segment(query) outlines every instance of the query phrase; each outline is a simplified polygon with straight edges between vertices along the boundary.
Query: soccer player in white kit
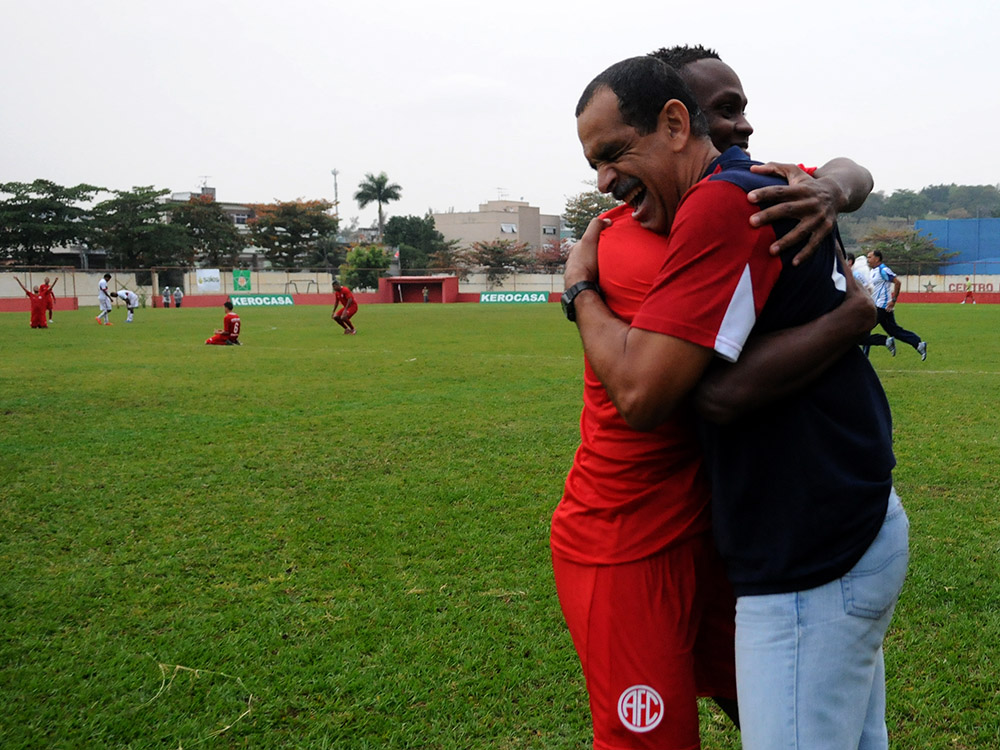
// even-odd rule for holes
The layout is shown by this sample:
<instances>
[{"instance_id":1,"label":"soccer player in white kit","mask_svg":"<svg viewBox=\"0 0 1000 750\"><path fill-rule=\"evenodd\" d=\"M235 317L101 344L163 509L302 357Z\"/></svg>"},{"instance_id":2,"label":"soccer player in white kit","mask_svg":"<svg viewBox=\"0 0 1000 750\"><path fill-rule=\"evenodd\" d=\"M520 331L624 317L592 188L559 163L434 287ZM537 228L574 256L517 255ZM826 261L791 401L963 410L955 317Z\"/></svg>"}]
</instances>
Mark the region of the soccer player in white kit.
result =
<instances>
[{"instance_id":1,"label":"soccer player in white kit","mask_svg":"<svg viewBox=\"0 0 1000 750\"><path fill-rule=\"evenodd\" d=\"M100 310L96 320L99 324L112 325L109 319L109 315L112 308L111 299L108 290L108 282L112 279L111 274L105 274L103 278L99 281L98 302Z\"/></svg>"},{"instance_id":2,"label":"soccer player in white kit","mask_svg":"<svg viewBox=\"0 0 1000 750\"><path fill-rule=\"evenodd\" d=\"M125 302L127 310L127 316L126 323L133 322L133 314L139 303L139 297L133 292L125 289L121 289L115 294L119 299Z\"/></svg>"}]
</instances>

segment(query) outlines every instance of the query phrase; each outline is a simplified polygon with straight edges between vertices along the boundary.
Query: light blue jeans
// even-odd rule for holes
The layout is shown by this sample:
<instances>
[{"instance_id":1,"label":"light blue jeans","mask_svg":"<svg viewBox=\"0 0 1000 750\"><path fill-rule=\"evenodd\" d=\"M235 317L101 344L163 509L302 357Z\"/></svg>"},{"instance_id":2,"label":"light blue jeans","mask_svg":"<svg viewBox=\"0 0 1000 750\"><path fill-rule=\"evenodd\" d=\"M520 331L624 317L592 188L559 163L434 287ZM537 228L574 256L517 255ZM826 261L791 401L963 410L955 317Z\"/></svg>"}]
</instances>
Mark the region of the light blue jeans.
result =
<instances>
[{"instance_id":1,"label":"light blue jeans","mask_svg":"<svg viewBox=\"0 0 1000 750\"><path fill-rule=\"evenodd\" d=\"M858 563L844 577L813 589L785 594L738 597L736 620L736 667L743 750L886 750L888 742L885 720L885 677L882 643L905 578L908 561L908 518L894 489L890 494L887 513L880 532Z\"/></svg>"}]
</instances>

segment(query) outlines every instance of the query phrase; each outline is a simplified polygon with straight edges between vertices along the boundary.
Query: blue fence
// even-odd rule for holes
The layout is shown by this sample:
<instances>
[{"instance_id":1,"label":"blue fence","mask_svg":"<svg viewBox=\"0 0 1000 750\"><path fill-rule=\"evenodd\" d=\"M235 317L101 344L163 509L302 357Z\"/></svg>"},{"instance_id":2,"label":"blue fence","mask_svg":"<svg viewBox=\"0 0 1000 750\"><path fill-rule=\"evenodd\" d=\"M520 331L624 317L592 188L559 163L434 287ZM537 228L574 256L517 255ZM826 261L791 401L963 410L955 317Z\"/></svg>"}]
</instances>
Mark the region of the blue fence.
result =
<instances>
[{"instance_id":1,"label":"blue fence","mask_svg":"<svg viewBox=\"0 0 1000 750\"><path fill-rule=\"evenodd\" d=\"M1000 274L1000 219L994 218L977 219L927 220L920 220L915 223L916 231L931 238L938 247L958 254L940 267L940 273L948 275L989 275Z\"/></svg>"}]
</instances>

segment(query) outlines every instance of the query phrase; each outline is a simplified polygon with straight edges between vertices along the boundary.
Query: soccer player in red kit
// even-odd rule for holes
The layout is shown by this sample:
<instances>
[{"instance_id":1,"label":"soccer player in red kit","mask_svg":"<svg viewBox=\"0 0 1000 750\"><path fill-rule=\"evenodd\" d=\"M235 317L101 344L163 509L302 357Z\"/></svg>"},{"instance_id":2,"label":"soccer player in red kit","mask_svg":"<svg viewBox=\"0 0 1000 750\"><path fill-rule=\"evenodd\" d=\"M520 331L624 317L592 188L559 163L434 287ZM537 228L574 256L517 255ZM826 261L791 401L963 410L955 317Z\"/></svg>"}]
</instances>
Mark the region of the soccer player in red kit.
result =
<instances>
[{"instance_id":1,"label":"soccer player in red kit","mask_svg":"<svg viewBox=\"0 0 1000 750\"><path fill-rule=\"evenodd\" d=\"M344 328L344 334L353 335L357 332L355 327L351 321L351 319L358 310L358 304L353 294L350 289L335 281L333 287L336 297L334 308L331 316L340 326ZM338 306L342 306L342 308L338 314Z\"/></svg>"},{"instance_id":2,"label":"soccer player in red kit","mask_svg":"<svg viewBox=\"0 0 1000 750\"><path fill-rule=\"evenodd\" d=\"M39 292L42 296L44 301L44 306L48 316L48 321L52 323L52 317L54 308L55 296L53 290L54 286L58 281L58 277L50 284L49 277L45 277L43 284L39 285Z\"/></svg>"},{"instance_id":3,"label":"soccer player in red kit","mask_svg":"<svg viewBox=\"0 0 1000 750\"><path fill-rule=\"evenodd\" d=\"M206 340L206 345L240 345L239 338L241 323L239 315L233 311L233 304L231 300L226 300L224 306L227 312L224 317L223 329L216 329L212 337Z\"/></svg>"},{"instance_id":4,"label":"soccer player in red kit","mask_svg":"<svg viewBox=\"0 0 1000 750\"><path fill-rule=\"evenodd\" d=\"M30 300L30 326L33 328L47 328L45 313L45 298L40 292L40 288L36 285L33 292L28 290L18 277L14 277Z\"/></svg>"}]
</instances>

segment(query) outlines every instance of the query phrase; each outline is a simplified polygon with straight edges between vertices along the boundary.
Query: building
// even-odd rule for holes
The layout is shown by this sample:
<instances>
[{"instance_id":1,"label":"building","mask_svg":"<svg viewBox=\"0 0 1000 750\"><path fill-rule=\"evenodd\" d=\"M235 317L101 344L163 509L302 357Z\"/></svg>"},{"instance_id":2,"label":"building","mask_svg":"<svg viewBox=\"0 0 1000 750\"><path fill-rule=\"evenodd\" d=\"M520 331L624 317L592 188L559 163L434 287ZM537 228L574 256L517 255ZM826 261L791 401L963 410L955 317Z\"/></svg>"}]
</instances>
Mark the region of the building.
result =
<instances>
[{"instance_id":1,"label":"building","mask_svg":"<svg viewBox=\"0 0 1000 750\"><path fill-rule=\"evenodd\" d=\"M188 192L173 193L164 201L169 204L186 203L193 198L208 197L219 206L222 210L234 222L241 234L248 232L247 221L255 215L252 207L245 204L221 202L216 200L216 189L212 187L202 187L198 193Z\"/></svg>"},{"instance_id":2,"label":"building","mask_svg":"<svg viewBox=\"0 0 1000 750\"><path fill-rule=\"evenodd\" d=\"M479 205L478 212L459 212L433 213L436 229L448 240L457 240L460 246L465 247L477 242L507 239L525 243L537 251L551 243L559 245L561 218L557 215L541 214L540 210L523 201L493 200Z\"/></svg>"}]
</instances>

